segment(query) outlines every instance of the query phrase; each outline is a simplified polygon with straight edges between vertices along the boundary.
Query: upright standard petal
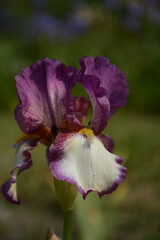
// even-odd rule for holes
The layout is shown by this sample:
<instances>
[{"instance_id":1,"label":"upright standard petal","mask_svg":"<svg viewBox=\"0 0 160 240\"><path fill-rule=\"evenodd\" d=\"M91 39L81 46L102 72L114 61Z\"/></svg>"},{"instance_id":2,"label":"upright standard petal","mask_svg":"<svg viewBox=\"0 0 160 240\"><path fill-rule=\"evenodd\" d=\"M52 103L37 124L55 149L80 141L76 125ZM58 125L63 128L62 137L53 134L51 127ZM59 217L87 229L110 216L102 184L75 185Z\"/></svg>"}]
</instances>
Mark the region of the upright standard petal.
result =
<instances>
[{"instance_id":1,"label":"upright standard petal","mask_svg":"<svg viewBox=\"0 0 160 240\"><path fill-rule=\"evenodd\" d=\"M106 90L102 87L100 85L100 81L97 77L88 75L83 75L83 71L82 74L79 80L89 95L92 103L93 109L93 115L92 119L90 123L90 128L93 129L95 134L97 135L105 128L107 121L110 109L109 102L106 94Z\"/></svg>"},{"instance_id":2,"label":"upright standard petal","mask_svg":"<svg viewBox=\"0 0 160 240\"><path fill-rule=\"evenodd\" d=\"M108 59L104 57L98 57L94 59L93 57L85 57L80 60L80 61L84 74L84 76L90 76L96 77L99 79L100 83L100 87L103 87L106 91L106 95L108 99L110 107L109 111L110 112L103 116L108 118L112 116L117 109L118 107L123 106L126 104L128 97L128 83L126 78L124 74L114 65L110 63L109 59ZM93 80L94 82L94 77Z\"/></svg>"},{"instance_id":3,"label":"upright standard petal","mask_svg":"<svg viewBox=\"0 0 160 240\"><path fill-rule=\"evenodd\" d=\"M119 157L109 152L104 146L100 139L94 135L92 130L84 128L77 133L73 133L69 134L65 133L59 133L54 144L49 148L48 152L48 156L50 169L54 177L60 180L67 181L72 184L76 185L83 196L85 198L87 194L91 191L99 192L98 193L101 198L105 194L110 193L116 189L126 176L126 168L120 165Z\"/></svg>"},{"instance_id":4,"label":"upright standard petal","mask_svg":"<svg viewBox=\"0 0 160 240\"><path fill-rule=\"evenodd\" d=\"M90 101L83 97L76 97L74 98L75 102L75 115L78 120L82 123L83 123L88 113L88 112L90 105Z\"/></svg>"},{"instance_id":5,"label":"upright standard petal","mask_svg":"<svg viewBox=\"0 0 160 240\"><path fill-rule=\"evenodd\" d=\"M32 140L27 140L19 143L16 145L16 149L15 162L15 166L13 170L11 171L10 178L5 184L3 184L1 189L2 193L6 199L12 203L17 204L21 203L20 202L17 193L17 185L16 187L17 176L23 171L31 167L32 165L31 155L29 151L36 147L38 142L37 141L36 139L30 139Z\"/></svg>"},{"instance_id":6,"label":"upright standard petal","mask_svg":"<svg viewBox=\"0 0 160 240\"><path fill-rule=\"evenodd\" d=\"M43 123L43 125L52 126L53 119L51 119L52 113L52 109L51 104L49 98L47 82L47 73L46 66L50 61L47 57L41 61L36 62L30 66L31 67L26 68L15 77L16 81L16 85L20 101L20 103L15 110L15 116L20 126L24 132L28 133L32 133L36 129ZM53 71L55 71L59 64L59 60L52 60Z\"/></svg>"},{"instance_id":7,"label":"upright standard petal","mask_svg":"<svg viewBox=\"0 0 160 240\"><path fill-rule=\"evenodd\" d=\"M74 115L74 112L70 113L69 108L70 110L71 106L70 97L71 99L70 91L76 81L75 77L76 73L76 69L72 67L68 68L57 60L51 60L46 58L41 61L35 63L21 72L15 77L20 103L15 110L15 116L20 126L25 133L33 133L38 127L42 125L50 127L55 126L59 128L65 124L67 114L70 115ZM75 120L73 116L73 120Z\"/></svg>"},{"instance_id":8,"label":"upright standard petal","mask_svg":"<svg viewBox=\"0 0 160 240\"><path fill-rule=\"evenodd\" d=\"M75 112L73 111L74 107L74 103L72 101L72 97L70 93L70 92L74 85L77 79L77 74L78 70L73 67L66 68L65 64L60 63L57 67L55 72L52 66L52 61L50 60L46 67L47 71L47 86L49 101L51 105L52 111L52 121L55 120L52 123L52 127L54 125L58 128L64 128L68 121L69 121L73 124L81 125L78 120L75 116Z\"/></svg>"}]
</instances>

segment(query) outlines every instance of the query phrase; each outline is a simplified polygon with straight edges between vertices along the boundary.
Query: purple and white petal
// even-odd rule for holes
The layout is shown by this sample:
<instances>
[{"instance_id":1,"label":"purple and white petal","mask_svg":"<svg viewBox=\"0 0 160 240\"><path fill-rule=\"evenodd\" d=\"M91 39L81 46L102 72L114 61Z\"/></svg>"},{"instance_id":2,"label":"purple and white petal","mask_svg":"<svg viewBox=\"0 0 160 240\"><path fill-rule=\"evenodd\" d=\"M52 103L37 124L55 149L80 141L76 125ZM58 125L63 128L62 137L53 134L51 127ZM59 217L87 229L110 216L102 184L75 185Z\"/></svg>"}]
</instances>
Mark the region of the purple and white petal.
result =
<instances>
[{"instance_id":1,"label":"purple and white petal","mask_svg":"<svg viewBox=\"0 0 160 240\"><path fill-rule=\"evenodd\" d=\"M96 58L90 57L85 57L80 60L80 63L84 72L84 75L96 76L100 81L100 86L104 88L106 90L106 94L108 98L110 106L110 112L108 117L111 117L119 107L123 106L127 103L128 97L128 83L126 78L124 74L114 65L110 63L109 59L100 56Z\"/></svg>"},{"instance_id":2,"label":"purple and white petal","mask_svg":"<svg viewBox=\"0 0 160 240\"><path fill-rule=\"evenodd\" d=\"M16 150L14 166L14 169L11 171L10 178L5 184L3 184L1 189L2 193L7 200L12 203L16 204L20 204L20 201L17 194L17 185L16 187L17 176L22 172L27 169L31 167L32 165L31 155L29 151L36 147L38 142L34 139L30 140L27 140L20 143L19 143L15 146L17 150Z\"/></svg>"},{"instance_id":3,"label":"purple and white petal","mask_svg":"<svg viewBox=\"0 0 160 240\"><path fill-rule=\"evenodd\" d=\"M105 194L110 193L115 190L118 186L125 178L127 169L120 165L119 157L109 152L105 147L98 137L93 135L87 136L83 134L77 133L69 134L59 133L55 141L55 144L49 148L48 153L49 166L53 176L59 180L63 180L76 185L83 196L85 198L88 193L92 191L98 192L99 196L101 197Z\"/></svg>"},{"instance_id":4,"label":"purple and white petal","mask_svg":"<svg viewBox=\"0 0 160 240\"><path fill-rule=\"evenodd\" d=\"M62 127L66 120L66 115L72 116L73 120L77 121L77 125L79 122L74 115L71 104L70 99L71 98L70 91L74 85L76 81L78 72L79 71L72 67L68 68L57 60L51 60L46 58L41 61L35 63L21 72L15 77L16 81L16 85L18 92L20 103L15 110L15 116L22 130L26 133L32 133L42 124L49 127L54 126L58 127L58 128Z\"/></svg>"}]
</instances>

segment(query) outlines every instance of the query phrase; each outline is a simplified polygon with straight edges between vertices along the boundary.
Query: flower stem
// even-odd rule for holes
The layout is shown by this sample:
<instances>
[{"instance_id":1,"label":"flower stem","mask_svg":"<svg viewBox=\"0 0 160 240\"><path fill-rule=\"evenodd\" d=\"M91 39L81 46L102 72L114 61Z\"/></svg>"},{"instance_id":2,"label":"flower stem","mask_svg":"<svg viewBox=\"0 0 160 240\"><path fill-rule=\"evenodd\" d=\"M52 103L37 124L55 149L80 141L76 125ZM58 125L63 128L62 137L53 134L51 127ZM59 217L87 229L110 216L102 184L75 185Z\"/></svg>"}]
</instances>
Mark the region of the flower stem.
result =
<instances>
[{"instance_id":1,"label":"flower stem","mask_svg":"<svg viewBox=\"0 0 160 240\"><path fill-rule=\"evenodd\" d=\"M64 219L63 234L63 240L71 240L72 221L72 212L74 211L65 211L64 214Z\"/></svg>"}]
</instances>

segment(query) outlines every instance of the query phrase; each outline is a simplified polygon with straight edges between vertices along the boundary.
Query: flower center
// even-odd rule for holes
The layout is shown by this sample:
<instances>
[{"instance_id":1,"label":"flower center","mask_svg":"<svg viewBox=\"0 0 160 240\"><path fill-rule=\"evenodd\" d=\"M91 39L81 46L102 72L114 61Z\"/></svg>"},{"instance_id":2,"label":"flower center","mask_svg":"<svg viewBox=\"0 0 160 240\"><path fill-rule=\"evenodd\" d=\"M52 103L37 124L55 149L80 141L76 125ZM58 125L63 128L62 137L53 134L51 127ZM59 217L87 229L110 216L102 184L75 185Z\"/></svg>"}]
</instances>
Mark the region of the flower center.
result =
<instances>
[{"instance_id":1,"label":"flower center","mask_svg":"<svg viewBox=\"0 0 160 240\"><path fill-rule=\"evenodd\" d=\"M94 136L94 134L92 130L87 128L83 128L77 133L79 133L85 136L89 139L92 139Z\"/></svg>"},{"instance_id":2,"label":"flower center","mask_svg":"<svg viewBox=\"0 0 160 240\"><path fill-rule=\"evenodd\" d=\"M91 140L94 136L94 134L92 130L88 128L85 128L85 127L79 130L79 128L74 126L70 126L67 128L62 129L58 129L56 126L52 126L52 128L51 129L47 127L43 126L40 126L34 133L30 134L23 134L20 139L17 140L17 143L23 141L25 141L31 139L36 139L42 143L43 144L49 147L52 143L53 141L56 137L59 132L66 133L77 132L82 135Z\"/></svg>"}]
</instances>

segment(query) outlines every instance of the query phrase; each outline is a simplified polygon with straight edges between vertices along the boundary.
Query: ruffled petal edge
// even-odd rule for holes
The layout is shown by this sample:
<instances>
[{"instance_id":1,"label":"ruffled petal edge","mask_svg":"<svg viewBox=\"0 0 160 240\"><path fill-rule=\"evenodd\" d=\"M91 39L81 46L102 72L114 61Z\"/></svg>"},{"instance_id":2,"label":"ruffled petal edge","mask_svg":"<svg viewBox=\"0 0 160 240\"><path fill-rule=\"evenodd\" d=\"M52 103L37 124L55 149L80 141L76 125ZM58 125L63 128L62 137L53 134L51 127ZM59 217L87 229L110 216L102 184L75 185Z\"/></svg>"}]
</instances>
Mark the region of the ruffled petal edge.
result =
<instances>
[{"instance_id":1,"label":"ruffled petal edge","mask_svg":"<svg viewBox=\"0 0 160 240\"><path fill-rule=\"evenodd\" d=\"M94 136L94 138L88 139L88 137L81 134L68 134L60 133L55 142L55 144L50 147L47 154L49 162L49 166L53 176L59 180L66 181L72 184L75 184L85 200L89 192L97 192L100 198L104 195L113 192L118 186L126 177L127 169L123 166L119 165L122 163L123 159L109 152L98 138Z\"/></svg>"}]
</instances>

